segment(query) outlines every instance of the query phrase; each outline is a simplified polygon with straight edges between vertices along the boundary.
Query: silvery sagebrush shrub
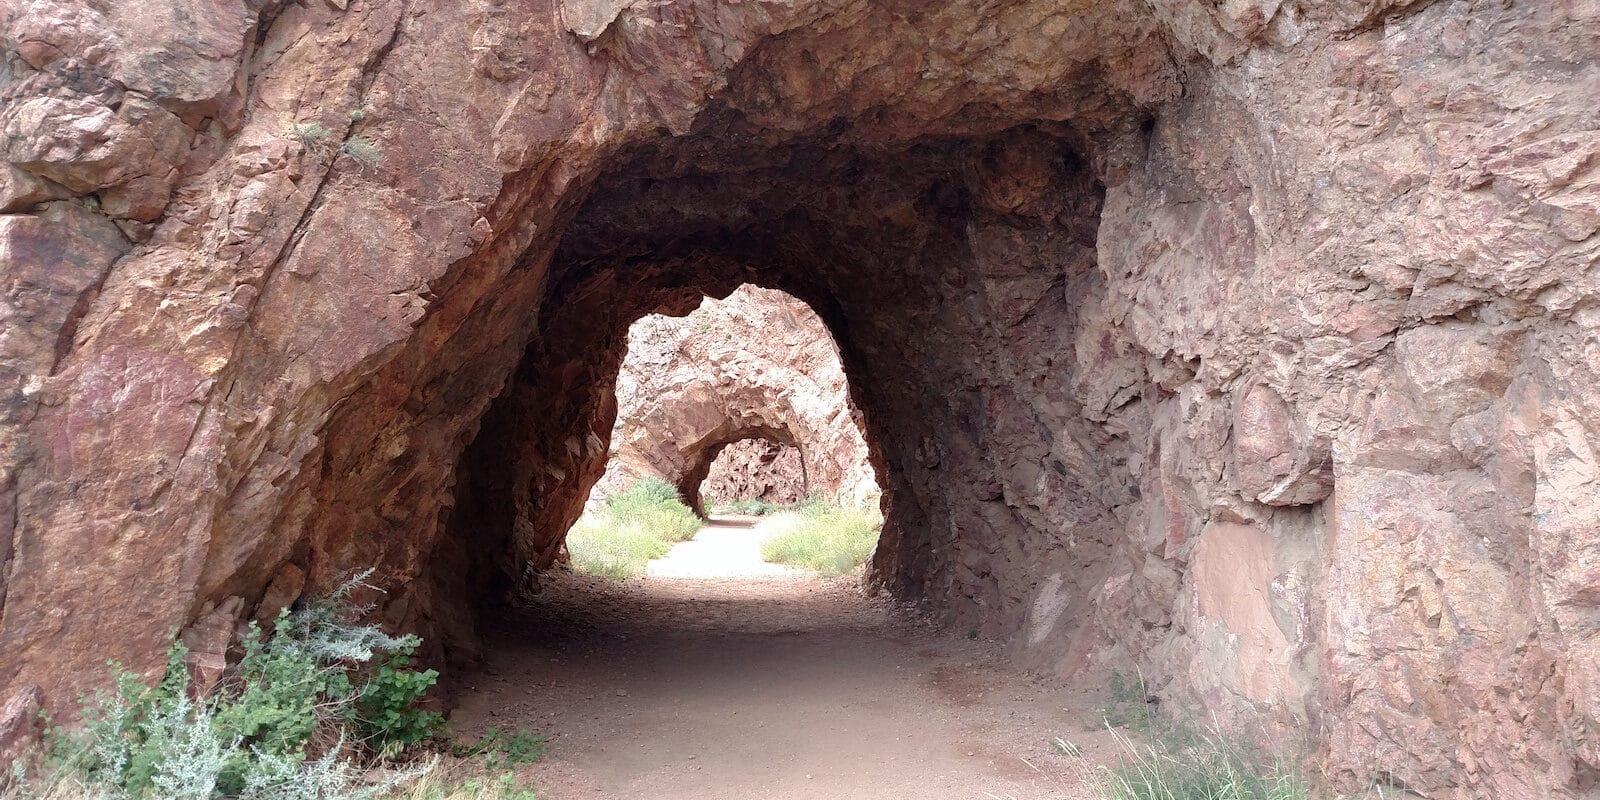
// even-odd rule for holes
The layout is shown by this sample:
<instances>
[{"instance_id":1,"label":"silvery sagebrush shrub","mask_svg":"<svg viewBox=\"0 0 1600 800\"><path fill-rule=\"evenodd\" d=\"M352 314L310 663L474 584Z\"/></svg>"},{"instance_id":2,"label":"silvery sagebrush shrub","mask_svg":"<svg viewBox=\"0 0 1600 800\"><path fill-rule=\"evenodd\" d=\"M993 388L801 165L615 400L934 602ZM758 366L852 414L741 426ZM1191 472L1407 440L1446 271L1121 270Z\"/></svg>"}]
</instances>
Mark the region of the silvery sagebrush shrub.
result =
<instances>
[{"instance_id":1,"label":"silvery sagebrush shrub","mask_svg":"<svg viewBox=\"0 0 1600 800\"><path fill-rule=\"evenodd\" d=\"M183 642L174 640L161 680L152 687L116 665L113 686L84 698L78 728L52 727L48 730L44 780L33 781L18 767L5 797L46 800L65 797L113 800L208 800L219 797L246 800L368 800L426 772L431 764L376 782L363 780L365 770L352 757L346 734L366 734L356 742L392 755L432 735L443 722L439 715L414 709L415 702L434 682L438 673L408 668L420 638L387 636L375 626L352 622L372 609L352 603L351 595L367 576L365 572L345 582L331 594L296 611L281 613L267 637L252 622L241 662L208 698L193 698ZM387 715L374 724L358 714L360 701L371 696ZM363 671L361 666L387 653L380 667Z\"/></svg>"}]
</instances>

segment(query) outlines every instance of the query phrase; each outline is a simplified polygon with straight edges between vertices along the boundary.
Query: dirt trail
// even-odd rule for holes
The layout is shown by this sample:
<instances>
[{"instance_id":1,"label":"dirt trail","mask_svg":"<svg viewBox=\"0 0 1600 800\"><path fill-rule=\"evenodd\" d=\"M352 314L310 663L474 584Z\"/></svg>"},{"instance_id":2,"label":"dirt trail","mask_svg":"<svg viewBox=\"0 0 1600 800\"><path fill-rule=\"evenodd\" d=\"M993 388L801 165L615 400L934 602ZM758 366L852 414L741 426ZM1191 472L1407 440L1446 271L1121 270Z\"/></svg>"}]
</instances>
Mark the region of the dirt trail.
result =
<instances>
[{"instance_id":1,"label":"dirt trail","mask_svg":"<svg viewBox=\"0 0 1600 800\"><path fill-rule=\"evenodd\" d=\"M811 577L810 572L763 561L760 554L760 541L774 521L749 517L723 517L715 519L698 533L692 540L675 545L667 556L651 561L647 566L647 575L652 578L792 578L805 579Z\"/></svg>"},{"instance_id":2,"label":"dirt trail","mask_svg":"<svg viewBox=\"0 0 1600 800\"><path fill-rule=\"evenodd\" d=\"M537 604L485 623L488 661L482 672L467 679L451 724L460 732L475 733L490 725L536 731L552 738L545 759L525 772L544 800L903 800L1013 797L1019 800L1086 799L1075 775L1115 754L1116 744L1099 726L1094 699L1023 677L1008 668L992 644L939 634L902 609L862 595L857 578L826 580L804 572L766 570L753 543L759 531L717 525L676 550L645 578L620 584L569 574L549 575ZM1084 750L1078 758L1054 752L1050 740L1060 735ZM667 577L710 570L741 577Z\"/></svg>"}]
</instances>

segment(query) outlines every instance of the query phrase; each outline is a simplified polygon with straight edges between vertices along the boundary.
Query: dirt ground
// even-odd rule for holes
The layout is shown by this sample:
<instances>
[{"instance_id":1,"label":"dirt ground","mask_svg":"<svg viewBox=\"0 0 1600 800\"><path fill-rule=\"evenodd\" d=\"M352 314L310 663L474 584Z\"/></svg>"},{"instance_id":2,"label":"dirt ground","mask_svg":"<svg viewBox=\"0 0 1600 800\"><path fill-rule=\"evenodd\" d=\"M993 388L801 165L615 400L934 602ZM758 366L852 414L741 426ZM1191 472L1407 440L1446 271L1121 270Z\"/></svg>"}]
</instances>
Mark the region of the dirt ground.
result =
<instances>
[{"instance_id":1,"label":"dirt ground","mask_svg":"<svg viewBox=\"0 0 1600 800\"><path fill-rule=\"evenodd\" d=\"M939 632L905 609L862 593L858 578L827 579L759 564L756 530L715 525L632 582L616 583L566 573L548 576L538 602L485 623L488 660L482 672L465 678L452 728L472 735L489 726L535 731L550 737L546 757L524 771L542 800L863 800L992 798L1032 800L1087 799L1080 777L1095 765L1116 758L1118 745L1099 723L1099 700L1010 671L994 644ZM1083 750L1078 757L1057 752L1051 741L1060 736Z\"/></svg>"}]
</instances>

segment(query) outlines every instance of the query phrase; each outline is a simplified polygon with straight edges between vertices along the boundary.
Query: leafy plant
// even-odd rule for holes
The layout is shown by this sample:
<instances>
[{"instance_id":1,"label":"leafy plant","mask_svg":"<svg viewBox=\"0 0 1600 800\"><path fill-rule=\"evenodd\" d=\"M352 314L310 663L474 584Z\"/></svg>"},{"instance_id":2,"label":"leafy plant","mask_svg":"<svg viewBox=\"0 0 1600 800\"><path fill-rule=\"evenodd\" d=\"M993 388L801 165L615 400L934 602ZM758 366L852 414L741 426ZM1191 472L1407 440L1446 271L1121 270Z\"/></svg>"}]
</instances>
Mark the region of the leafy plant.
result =
<instances>
[{"instance_id":1,"label":"leafy plant","mask_svg":"<svg viewBox=\"0 0 1600 800\"><path fill-rule=\"evenodd\" d=\"M209 697L194 698L185 659L188 651L179 640L173 643L160 681L147 687L137 675L115 667L113 687L84 698L78 728L49 727L46 738L46 773L41 783L18 773L10 796L198 800L220 797L248 800L361 800L375 797L424 773L426 766L374 784L363 780L363 769L349 758L346 735L367 725L368 739L395 752L425 737L442 722L436 714L416 710L413 704L436 680L436 672L409 670L410 658L420 641L415 637L390 637L374 626L350 622L371 609L349 602L364 575L346 582L331 595L296 612L280 614L267 638L253 625L245 641L245 655L232 676ZM352 682L353 668L387 652L387 656L360 686Z\"/></svg>"},{"instance_id":2,"label":"leafy plant","mask_svg":"<svg viewBox=\"0 0 1600 800\"><path fill-rule=\"evenodd\" d=\"M246 742L251 751L271 756L301 758L318 724L318 705L323 704L336 708L347 702L354 691L343 671L324 669L313 654L296 639L296 622L284 610L274 624L274 635L269 639L262 638L258 627L252 622L244 642L245 654L238 668L235 695L218 711L217 726ZM249 752L240 752L239 759L248 760Z\"/></svg>"},{"instance_id":3,"label":"leafy plant","mask_svg":"<svg viewBox=\"0 0 1600 800\"><path fill-rule=\"evenodd\" d=\"M438 672L432 669L416 670L410 667L419 640L410 636L407 643L390 654L368 678L357 701L357 721L362 731L382 756L391 758L407 747L421 742L437 733L444 724L443 716L437 712L418 708L417 701L437 682Z\"/></svg>"}]
</instances>

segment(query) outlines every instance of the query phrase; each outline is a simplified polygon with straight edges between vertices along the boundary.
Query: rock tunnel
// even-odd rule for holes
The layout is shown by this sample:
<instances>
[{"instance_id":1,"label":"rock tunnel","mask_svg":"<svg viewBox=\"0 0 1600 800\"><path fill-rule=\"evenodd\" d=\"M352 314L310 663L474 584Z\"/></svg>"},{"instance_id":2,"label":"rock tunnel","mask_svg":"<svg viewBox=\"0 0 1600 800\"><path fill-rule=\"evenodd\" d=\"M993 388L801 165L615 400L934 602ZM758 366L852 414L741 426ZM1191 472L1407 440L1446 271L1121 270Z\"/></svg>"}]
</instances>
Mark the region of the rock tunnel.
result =
<instances>
[{"instance_id":1,"label":"rock tunnel","mask_svg":"<svg viewBox=\"0 0 1600 800\"><path fill-rule=\"evenodd\" d=\"M1123 668L1224 721L1303 731L1335 782L1383 775L1413 789L1462 797L1574 796L1600 778L1600 682L1595 519L1600 518L1600 344L1596 127L1600 22L1587 4L1058 2L754 4L500 0L435 14L426 3L156 3L206 22L147 36L158 12L51 0L67 16L6 10L5 206L0 461L0 686L40 683L51 703L74 695L107 657L154 669L169 630L228 631L236 618L374 565L387 623L426 634L445 663L475 657L474 614L535 585L604 468L628 326L647 313L679 314L746 283L787 292L811 305L835 337L883 490L886 522L869 578L953 622L1010 641L1017 662L1067 679Z\"/></svg>"}]
</instances>

